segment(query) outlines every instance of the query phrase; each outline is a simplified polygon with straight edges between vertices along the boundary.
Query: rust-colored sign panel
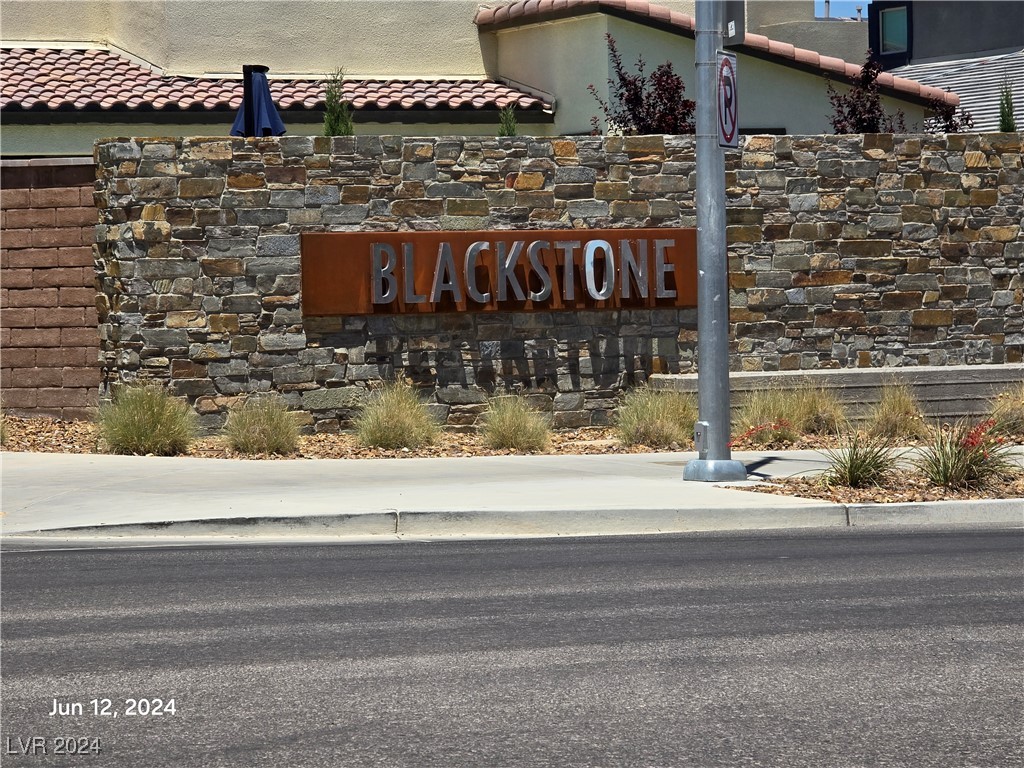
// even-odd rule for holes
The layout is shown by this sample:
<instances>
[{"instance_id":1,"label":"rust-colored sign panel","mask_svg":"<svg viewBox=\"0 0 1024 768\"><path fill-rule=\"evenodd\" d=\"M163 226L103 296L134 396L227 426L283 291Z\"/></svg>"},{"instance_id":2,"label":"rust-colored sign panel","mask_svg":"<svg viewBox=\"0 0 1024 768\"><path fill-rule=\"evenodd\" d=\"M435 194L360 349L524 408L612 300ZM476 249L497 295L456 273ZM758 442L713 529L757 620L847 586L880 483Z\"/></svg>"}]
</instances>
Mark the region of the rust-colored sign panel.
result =
<instances>
[{"instance_id":1,"label":"rust-colored sign panel","mask_svg":"<svg viewBox=\"0 0 1024 768\"><path fill-rule=\"evenodd\" d=\"M301 236L303 315L312 316L423 313L432 312L542 311L626 308L694 307L697 299L696 229L608 229L604 230L559 230L308 233Z\"/></svg>"}]
</instances>

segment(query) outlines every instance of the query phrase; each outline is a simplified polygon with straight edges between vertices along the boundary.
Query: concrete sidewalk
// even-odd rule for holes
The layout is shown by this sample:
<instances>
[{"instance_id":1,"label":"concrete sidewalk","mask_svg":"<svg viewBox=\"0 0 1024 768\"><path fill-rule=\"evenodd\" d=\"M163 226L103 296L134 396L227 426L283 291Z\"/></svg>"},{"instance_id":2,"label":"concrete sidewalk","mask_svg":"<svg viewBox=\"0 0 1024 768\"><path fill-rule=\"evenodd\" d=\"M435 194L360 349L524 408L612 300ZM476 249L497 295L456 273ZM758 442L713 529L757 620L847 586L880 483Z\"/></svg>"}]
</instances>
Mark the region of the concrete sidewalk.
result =
<instances>
[{"instance_id":1,"label":"concrete sidewalk","mask_svg":"<svg viewBox=\"0 0 1024 768\"><path fill-rule=\"evenodd\" d=\"M262 461L89 455L6 453L2 454L3 535L109 536L277 536L586 535L891 524L942 523L1017 525L1024 523L1024 500L916 504L846 505L744 491L754 481L726 486L682 481L682 468L694 452L577 456L513 456L472 458ZM775 477L820 472L828 462L815 450L735 454L754 477Z\"/></svg>"}]
</instances>

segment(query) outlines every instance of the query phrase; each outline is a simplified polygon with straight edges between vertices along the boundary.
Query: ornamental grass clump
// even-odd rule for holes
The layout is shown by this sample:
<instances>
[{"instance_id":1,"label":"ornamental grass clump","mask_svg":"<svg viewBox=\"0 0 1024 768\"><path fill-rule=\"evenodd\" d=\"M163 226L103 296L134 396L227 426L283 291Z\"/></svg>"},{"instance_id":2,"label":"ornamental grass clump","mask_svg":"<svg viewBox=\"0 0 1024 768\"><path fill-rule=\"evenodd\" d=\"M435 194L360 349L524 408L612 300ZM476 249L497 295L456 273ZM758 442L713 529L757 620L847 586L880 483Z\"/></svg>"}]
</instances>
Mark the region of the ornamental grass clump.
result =
<instances>
[{"instance_id":1,"label":"ornamental grass clump","mask_svg":"<svg viewBox=\"0 0 1024 768\"><path fill-rule=\"evenodd\" d=\"M1020 382L1000 394L991 403L990 417L995 421L994 431L1002 435L1020 439L1024 438L1024 382Z\"/></svg>"},{"instance_id":2,"label":"ornamental grass clump","mask_svg":"<svg viewBox=\"0 0 1024 768\"><path fill-rule=\"evenodd\" d=\"M299 430L294 416L279 397L267 395L248 399L243 405L232 410L228 416L224 432L229 446L236 452L253 455L258 454L287 455L295 452L298 446Z\"/></svg>"},{"instance_id":3,"label":"ornamental grass clump","mask_svg":"<svg viewBox=\"0 0 1024 768\"><path fill-rule=\"evenodd\" d=\"M160 385L148 384L124 387L115 392L112 402L100 408L98 422L100 437L109 452L117 454L170 456L186 452L196 435L196 416L185 401L171 396Z\"/></svg>"},{"instance_id":4,"label":"ornamental grass clump","mask_svg":"<svg viewBox=\"0 0 1024 768\"><path fill-rule=\"evenodd\" d=\"M794 419L798 411L795 390L786 390L776 387L770 387L766 389L751 391L745 395L739 405L735 420L735 430L741 432L733 438L732 443L741 443L748 442L756 446L793 443L799 438L799 432L794 424Z\"/></svg>"},{"instance_id":5,"label":"ornamental grass clump","mask_svg":"<svg viewBox=\"0 0 1024 768\"><path fill-rule=\"evenodd\" d=\"M804 434L839 434L847 428L848 423L841 405L833 393L805 382L795 388L787 389L775 386L747 393L740 404L735 420L735 429L741 431L731 442L736 443L748 442L757 446L794 443Z\"/></svg>"},{"instance_id":6,"label":"ornamental grass clump","mask_svg":"<svg viewBox=\"0 0 1024 768\"><path fill-rule=\"evenodd\" d=\"M867 427L869 436L892 439L921 439L928 436L929 430L924 420L920 405L910 386L904 383L893 383L882 387L880 400L873 408L870 413Z\"/></svg>"},{"instance_id":7,"label":"ornamental grass clump","mask_svg":"<svg viewBox=\"0 0 1024 768\"><path fill-rule=\"evenodd\" d=\"M656 391L644 386L626 393L617 411L615 422L615 430L620 440L627 445L645 445L651 447L668 448L686 443L691 439L698 412L696 397L692 394L672 391Z\"/></svg>"},{"instance_id":8,"label":"ornamental grass clump","mask_svg":"<svg viewBox=\"0 0 1024 768\"><path fill-rule=\"evenodd\" d=\"M826 434L839 435L847 429L848 424L843 407L832 390L827 390L805 382L796 391L797 410L794 421L800 431L806 434Z\"/></svg>"},{"instance_id":9,"label":"ornamental grass clump","mask_svg":"<svg viewBox=\"0 0 1024 768\"><path fill-rule=\"evenodd\" d=\"M493 397L489 402L488 409L483 421L483 434L486 444L492 448L500 450L513 450L519 452L542 452L549 446L550 432L549 424L545 415L532 408L526 399L517 395Z\"/></svg>"},{"instance_id":10,"label":"ornamental grass clump","mask_svg":"<svg viewBox=\"0 0 1024 768\"><path fill-rule=\"evenodd\" d=\"M371 400L365 405L354 423L357 438L363 446L386 449L413 449L432 444L436 439L439 429L435 421L412 387L402 382L393 382L387 384L373 395Z\"/></svg>"},{"instance_id":11,"label":"ornamental grass clump","mask_svg":"<svg viewBox=\"0 0 1024 768\"><path fill-rule=\"evenodd\" d=\"M931 441L925 446L913 466L933 484L951 489L975 488L1012 473L1017 469L1004 438L994 432L995 420L989 419L974 425L964 419L948 427L935 429Z\"/></svg>"},{"instance_id":12,"label":"ornamental grass clump","mask_svg":"<svg viewBox=\"0 0 1024 768\"><path fill-rule=\"evenodd\" d=\"M838 448L825 450L825 454L829 461L829 468L822 478L827 485L861 488L879 485L895 467L898 456L894 455L885 439L875 436L865 437L855 433L847 436Z\"/></svg>"}]
</instances>

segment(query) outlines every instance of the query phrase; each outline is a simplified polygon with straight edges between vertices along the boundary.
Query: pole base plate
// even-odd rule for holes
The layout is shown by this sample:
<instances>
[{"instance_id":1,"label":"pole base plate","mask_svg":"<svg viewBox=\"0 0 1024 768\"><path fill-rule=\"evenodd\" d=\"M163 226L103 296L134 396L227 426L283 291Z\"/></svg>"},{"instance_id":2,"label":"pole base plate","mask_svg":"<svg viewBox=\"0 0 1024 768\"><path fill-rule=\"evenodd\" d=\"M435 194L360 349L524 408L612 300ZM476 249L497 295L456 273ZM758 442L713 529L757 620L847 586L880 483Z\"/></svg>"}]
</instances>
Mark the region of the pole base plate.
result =
<instances>
[{"instance_id":1,"label":"pole base plate","mask_svg":"<svg viewBox=\"0 0 1024 768\"><path fill-rule=\"evenodd\" d=\"M685 481L713 482L740 481L747 479L747 472L743 463L737 460L713 460L697 459L688 462L684 468L683 477Z\"/></svg>"}]
</instances>

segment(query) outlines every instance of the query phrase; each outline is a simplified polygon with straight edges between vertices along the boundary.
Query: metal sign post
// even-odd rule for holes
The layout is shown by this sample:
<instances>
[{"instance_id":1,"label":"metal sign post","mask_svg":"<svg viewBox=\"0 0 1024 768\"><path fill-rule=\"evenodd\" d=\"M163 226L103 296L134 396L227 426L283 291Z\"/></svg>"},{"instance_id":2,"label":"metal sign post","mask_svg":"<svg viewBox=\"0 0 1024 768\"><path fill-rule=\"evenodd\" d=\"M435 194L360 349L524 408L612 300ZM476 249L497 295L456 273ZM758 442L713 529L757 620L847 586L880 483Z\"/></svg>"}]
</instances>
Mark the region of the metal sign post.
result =
<instances>
[{"instance_id":1,"label":"metal sign post","mask_svg":"<svg viewBox=\"0 0 1024 768\"><path fill-rule=\"evenodd\" d=\"M697 137L696 152L697 187L696 191L698 264L698 396L699 420L695 427L695 442L699 457L684 467L683 480L712 481L746 480L747 474L743 463L732 459L729 447L730 427L728 266L726 240L724 155L719 143L720 133L719 108L729 100L719 97L719 78L717 55L722 39L723 3L719 0L696 0ZM732 112L732 132L738 134L736 112ZM730 104L735 107L735 89Z\"/></svg>"}]
</instances>

